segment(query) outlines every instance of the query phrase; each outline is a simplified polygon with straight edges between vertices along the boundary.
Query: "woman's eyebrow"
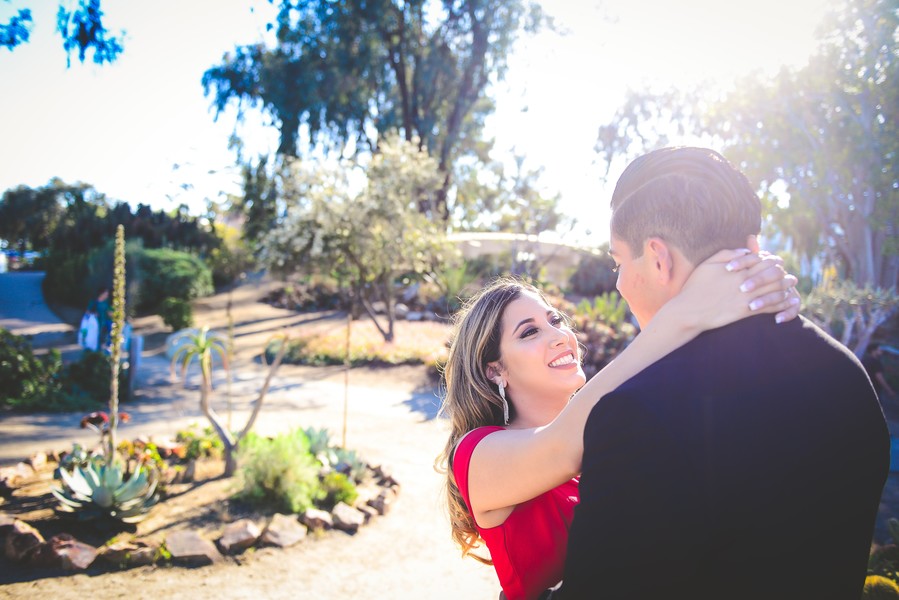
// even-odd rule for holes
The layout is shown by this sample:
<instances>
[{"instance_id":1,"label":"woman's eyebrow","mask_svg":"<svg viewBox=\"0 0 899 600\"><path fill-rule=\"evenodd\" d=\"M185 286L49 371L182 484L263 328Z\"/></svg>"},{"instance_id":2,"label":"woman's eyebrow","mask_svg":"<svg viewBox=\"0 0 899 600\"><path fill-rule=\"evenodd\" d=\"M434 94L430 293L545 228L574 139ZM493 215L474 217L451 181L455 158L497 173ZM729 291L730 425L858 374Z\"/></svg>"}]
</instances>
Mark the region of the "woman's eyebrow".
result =
<instances>
[{"instance_id":1,"label":"woman's eyebrow","mask_svg":"<svg viewBox=\"0 0 899 600\"><path fill-rule=\"evenodd\" d=\"M527 318L519 322L513 330L512 334L514 335L522 325L529 323L532 323L536 320L533 318Z\"/></svg>"}]
</instances>

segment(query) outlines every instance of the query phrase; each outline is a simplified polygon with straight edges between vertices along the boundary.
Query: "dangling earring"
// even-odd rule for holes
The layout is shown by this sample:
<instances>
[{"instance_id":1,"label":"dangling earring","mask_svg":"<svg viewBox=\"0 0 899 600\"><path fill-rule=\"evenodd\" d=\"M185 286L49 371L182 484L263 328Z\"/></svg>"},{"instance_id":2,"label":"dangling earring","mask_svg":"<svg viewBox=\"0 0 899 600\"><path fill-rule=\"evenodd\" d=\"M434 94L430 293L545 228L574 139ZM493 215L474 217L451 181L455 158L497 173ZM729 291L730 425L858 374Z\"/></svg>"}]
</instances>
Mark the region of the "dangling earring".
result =
<instances>
[{"instance_id":1,"label":"dangling earring","mask_svg":"<svg viewBox=\"0 0 899 600\"><path fill-rule=\"evenodd\" d=\"M504 424L507 425L509 424L509 408L507 400L506 401L505 386L501 379L497 382L498 390L499 394L501 398L503 406Z\"/></svg>"}]
</instances>

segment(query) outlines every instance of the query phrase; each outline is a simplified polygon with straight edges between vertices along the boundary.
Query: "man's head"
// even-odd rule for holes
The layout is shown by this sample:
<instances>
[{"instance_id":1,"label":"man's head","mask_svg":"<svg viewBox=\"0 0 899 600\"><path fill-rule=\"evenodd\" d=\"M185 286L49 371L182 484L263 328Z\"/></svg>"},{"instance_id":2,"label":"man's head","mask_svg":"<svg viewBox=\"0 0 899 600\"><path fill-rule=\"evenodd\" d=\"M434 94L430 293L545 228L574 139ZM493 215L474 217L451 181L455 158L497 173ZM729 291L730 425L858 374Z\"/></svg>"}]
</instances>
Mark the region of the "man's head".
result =
<instances>
[{"instance_id":1,"label":"man's head","mask_svg":"<svg viewBox=\"0 0 899 600\"><path fill-rule=\"evenodd\" d=\"M619 266L618 288L640 323L645 326L663 304L678 293L695 266L721 249L747 247L758 250L756 236L760 232L761 214L760 201L746 177L717 152L705 148L678 147L656 150L634 160L625 170L619 179L612 197L611 252Z\"/></svg>"}]
</instances>

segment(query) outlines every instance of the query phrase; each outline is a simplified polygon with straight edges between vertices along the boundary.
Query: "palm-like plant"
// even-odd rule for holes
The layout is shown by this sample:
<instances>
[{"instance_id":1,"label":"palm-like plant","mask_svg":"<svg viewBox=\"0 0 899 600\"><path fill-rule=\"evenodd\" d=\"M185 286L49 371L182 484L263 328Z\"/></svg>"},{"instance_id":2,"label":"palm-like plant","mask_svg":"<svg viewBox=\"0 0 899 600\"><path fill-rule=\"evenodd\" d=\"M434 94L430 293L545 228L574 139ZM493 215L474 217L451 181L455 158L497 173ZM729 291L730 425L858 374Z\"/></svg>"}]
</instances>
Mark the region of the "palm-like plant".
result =
<instances>
[{"instance_id":1,"label":"palm-like plant","mask_svg":"<svg viewBox=\"0 0 899 600\"><path fill-rule=\"evenodd\" d=\"M214 358L220 358L225 369L229 368L229 346L227 337L216 332L210 332L207 325L198 330L187 330L177 333L171 342L177 347L172 357L172 369L177 364L181 365L182 379L186 375L188 367L195 358L199 362L201 371L201 409L223 443L225 458L225 476L233 475L236 469L236 450L240 442L251 429L260 410L272 377L280 364L287 346L286 337L282 342L263 385L253 411L244 428L239 434L235 435L226 427L210 404L209 398L212 387L212 375Z\"/></svg>"}]
</instances>

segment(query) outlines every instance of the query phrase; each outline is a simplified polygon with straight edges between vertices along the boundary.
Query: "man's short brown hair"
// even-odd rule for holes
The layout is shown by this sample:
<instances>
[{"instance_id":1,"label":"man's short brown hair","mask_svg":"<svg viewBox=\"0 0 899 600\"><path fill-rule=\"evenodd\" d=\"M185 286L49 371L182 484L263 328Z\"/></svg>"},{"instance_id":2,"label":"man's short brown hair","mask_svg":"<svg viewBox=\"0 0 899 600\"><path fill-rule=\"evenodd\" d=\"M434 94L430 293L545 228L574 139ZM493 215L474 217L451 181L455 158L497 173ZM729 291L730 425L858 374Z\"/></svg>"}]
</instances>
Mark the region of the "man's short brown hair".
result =
<instances>
[{"instance_id":1,"label":"man's short brown hair","mask_svg":"<svg viewBox=\"0 0 899 600\"><path fill-rule=\"evenodd\" d=\"M633 160L618 180L611 201L612 214L611 229L613 236L627 243L635 258L642 255L644 242L650 237L658 237L676 247L695 265L722 249L744 247L748 236L760 233L761 203L745 175L718 153L710 149L691 147L676 147L656 150Z\"/></svg>"}]
</instances>

